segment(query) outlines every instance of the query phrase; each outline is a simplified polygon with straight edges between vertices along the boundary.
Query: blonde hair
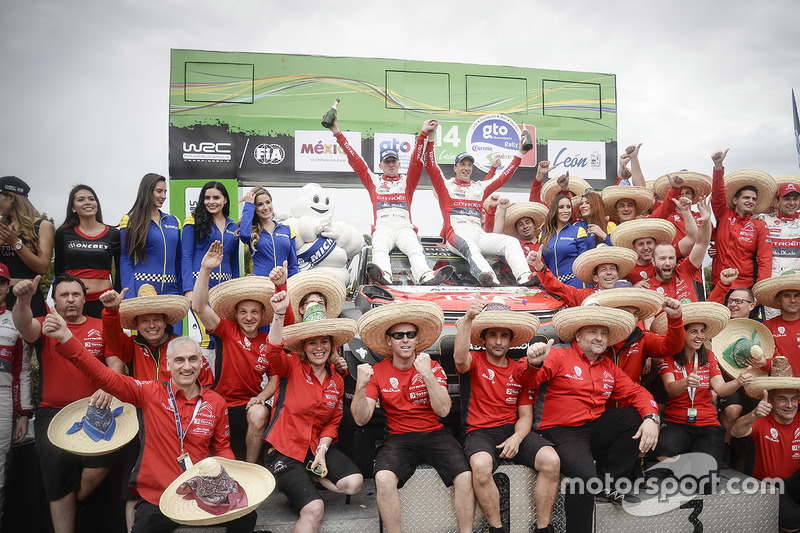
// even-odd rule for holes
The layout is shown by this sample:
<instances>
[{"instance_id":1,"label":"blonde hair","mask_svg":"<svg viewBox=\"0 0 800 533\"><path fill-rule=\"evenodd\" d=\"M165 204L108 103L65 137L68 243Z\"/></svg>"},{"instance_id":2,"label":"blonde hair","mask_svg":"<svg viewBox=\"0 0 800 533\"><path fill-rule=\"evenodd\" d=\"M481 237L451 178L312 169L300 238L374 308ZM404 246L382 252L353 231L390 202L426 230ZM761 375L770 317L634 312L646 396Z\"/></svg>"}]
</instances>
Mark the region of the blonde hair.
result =
<instances>
[{"instance_id":1,"label":"blonde hair","mask_svg":"<svg viewBox=\"0 0 800 533\"><path fill-rule=\"evenodd\" d=\"M331 350L328 357L326 364L333 365L337 363L340 358L337 347L334 343L334 339L333 336L325 336L329 338L331 345ZM305 348L304 346L307 339L305 339L302 344L303 345L298 355L299 360L304 363L308 361L308 357L305 352Z\"/></svg>"},{"instance_id":2,"label":"blonde hair","mask_svg":"<svg viewBox=\"0 0 800 533\"><path fill-rule=\"evenodd\" d=\"M14 223L25 244L33 253L38 255L39 247L39 243L38 238L34 229L34 223L36 220L36 211L28 198L21 195L6 192L5 194L13 198L12 208L12 212L1 219L0 223L7 225Z\"/></svg>"},{"instance_id":3,"label":"blonde hair","mask_svg":"<svg viewBox=\"0 0 800 533\"><path fill-rule=\"evenodd\" d=\"M260 220L257 214L254 215L250 230L250 248L251 254L255 254L255 247L259 241L261 232L265 229L261 224ZM272 202L272 197L268 190L262 187L258 187L254 189L254 203L258 196L264 194L268 195ZM242 229L240 220L239 227L234 235L238 238Z\"/></svg>"}]
</instances>

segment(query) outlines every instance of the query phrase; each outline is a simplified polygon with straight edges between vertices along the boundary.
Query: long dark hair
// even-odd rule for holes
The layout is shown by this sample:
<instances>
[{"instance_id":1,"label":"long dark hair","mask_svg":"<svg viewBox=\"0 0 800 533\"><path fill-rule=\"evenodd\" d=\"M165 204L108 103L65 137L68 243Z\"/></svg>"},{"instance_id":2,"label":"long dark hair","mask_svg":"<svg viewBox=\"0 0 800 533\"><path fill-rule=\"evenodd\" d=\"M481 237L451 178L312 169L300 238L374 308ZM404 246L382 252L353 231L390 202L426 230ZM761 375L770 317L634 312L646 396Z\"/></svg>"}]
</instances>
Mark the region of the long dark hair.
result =
<instances>
[{"instance_id":1,"label":"long dark hair","mask_svg":"<svg viewBox=\"0 0 800 533\"><path fill-rule=\"evenodd\" d=\"M556 233L557 229L558 209L559 204L562 198L566 198L570 203L572 199L568 196L563 194L557 194L551 203L543 226L539 242L549 251L549 242Z\"/></svg>"},{"instance_id":2,"label":"long dark hair","mask_svg":"<svg viewBox=\"0 0 800 533\"><path fill-rule=\"evenodd\" d=\"M698 357L698 369L708 363L708 354L704 343L697 351ZM677 366L681 367L685 367L688 362L688 359L685 353L685 348L672 356ZM685 324L684 328L686 331L691 324Z\"/></svg>"},{"instance_id":3,"label":"long dark hair","mask_svg":"<svg viewBox=\"0 0 800 533\"><path fill-rule=\"evenodd\" d=\"M60 227L65 228L70 228L76 226L80 223L80 216L73 210L75 198L78 192L82 190L88 190L95 199L97 206L97 210L95 218L98 223L103 223L102 211L98 196L92 187L84 184L79 184L74 186L70 192L67 206L65 219Z\"/></svg>"},{"instance_id":4,"label":"long dark hair","mask_svg":"<svg viewBox=\"0 0 800 533\"><path fill-rule=\"evenodd\" d=\"M153 192L157 184L162 181L166 182L166 177L153 173L147 173L141 179L134 204L128 213L128 224L124 238L124 242L131 257L141 262L146 262L146 242L153 205Z\"/></svg>"},{"instance_id":5,"label":"long dark hair","mask_svg":"<svg viewBox=\"0 0 800 533\"><path fill-rule=\"evenodd\" d=\"M600 194L593 192L587 192L582 195L582 198L586 198L590 207L590 213L589 218L584 221L588 224L594 224L601 228L602 231L607 232L607 224L604 206ZM575 219L583 219L580 210L580 200L575 206L573 210L573 215ZM595 244L599 244L604 241L598 236L594 234Z\"/></svg>"},{"instance_id":6,"label":"long dark hair","mask_svg":"<svg viewBox=\"0 0 800 533\"><path fill-rule=\"evenodd\" d=\"M194 211L195 231L195 240L200 241L204 239L210 234L213 223L213 218L204 205L204 194L210 189L215 189L220 191L226 202L222 209L223 216L228 217L230 212L230 203L228 191L222 183L217 181L210 181L203 186L199 194L199 199Z\"/></svg>"}]
</instances>

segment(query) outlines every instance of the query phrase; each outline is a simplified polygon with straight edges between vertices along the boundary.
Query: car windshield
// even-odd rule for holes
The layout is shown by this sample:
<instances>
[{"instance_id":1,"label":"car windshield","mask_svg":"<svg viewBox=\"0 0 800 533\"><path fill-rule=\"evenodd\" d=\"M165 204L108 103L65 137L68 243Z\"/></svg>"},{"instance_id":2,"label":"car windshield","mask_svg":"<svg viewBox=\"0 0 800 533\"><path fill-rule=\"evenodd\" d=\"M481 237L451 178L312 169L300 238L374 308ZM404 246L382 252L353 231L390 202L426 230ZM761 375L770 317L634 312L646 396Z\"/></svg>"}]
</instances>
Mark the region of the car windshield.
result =
<instances>
[{"instance_id":1,"label":"car windshield","mask_svg":"<svg viewBox=\"0 0 800 533\"><path fill-rule=\"evenodd\" d=\"M480 286L480 284L470 271L469 266L466 260L444 247L432 247L428 246L424 248L428 265L434 270L447 265L453 266L454 272L450 279L441 285L462 286ZM411 273L410 262L406 256L395 249L390 255L392 274L394 285L414 285ZM489 255L483 255L492 267L501 285L513 286L517 284L511 271L505 262L500 257ZM371 252L367 260L371 262Z\"/></svg>"}]
</instances>

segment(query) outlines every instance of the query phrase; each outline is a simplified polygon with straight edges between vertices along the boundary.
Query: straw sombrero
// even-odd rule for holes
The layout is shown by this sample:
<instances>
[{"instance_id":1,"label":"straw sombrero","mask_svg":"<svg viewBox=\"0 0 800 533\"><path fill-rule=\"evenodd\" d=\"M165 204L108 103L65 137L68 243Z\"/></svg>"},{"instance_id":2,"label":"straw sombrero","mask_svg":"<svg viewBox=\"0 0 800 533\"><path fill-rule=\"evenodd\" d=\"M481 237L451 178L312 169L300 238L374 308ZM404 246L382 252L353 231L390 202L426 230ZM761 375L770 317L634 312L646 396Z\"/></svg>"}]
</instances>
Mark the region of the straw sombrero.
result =
<instances>
[{"instance_id":1,"label":"straw sombrero","mask_svg":"<svg viewBox=\"0 0 800 533\"><path fill-rule=\"evenodd\" d=\"M300 321L299 304L303 297L311 293L319 293L323 295L326 301L326 318L336 318L341 314L346 296L346 288L340 277L330 271L317 269L312 269L296 274L288 279L287 286L291 299L291 304L296 320Z\"/></svg>"},{"instance_id":2,"label":"straw sombrero","mask_svg":"<svg viewBox=\"0 0 800 533\"><path fill-rule=\"evenodd\" d=\"M587 326L603 326L609 329L608 342L609 346L619 343L628 338L633 331L636 325L635 319L631 313L618 309L604 307L597 305L589 305L585 302L582 306L566 308L556 312L552 320L556 333L563 342L572 342L578 330Z\"/></svg>"},{"instance_id":3,"label":"straw sombrero","mask_svg":"<svg viewBox=\"0 0 800 533\"><path fill-rule=\"evenodd\" d=\"M786 271L780 275L765 279L758 282L753 286L753 293L759 303L772 308L780 308L778 297L779 293L784 290L796 290L800 291L800 274L797 274L793 271Z\"/></svg>"},{"instance_id":4,"label":"straw sombrero","mask_svg":"<svg viewBox=\"0 0 800 533\"><path fill-rule=\"evenodd\" d=\"M162 493L159 503L160 510L167 518L181 524L192 526L203 526L224 523L241 517L253 511L269 496L276 486L275 479L269 470L257 464L216 457L208 457L194 465L175 479ZM192 496L191 490L188 485L181 486L186 482L198 477L218 477L221 473L223 468L229 479L237 483L237 496L240 498L242 488L247 501L241 501L242 506L215 515L203 509ZM217 488L223 483L217 483L209 488ZM229 498L225 501L233 503L233 498ZM232 490L231 483L224 483ZM189 492L186 495L178 490Z\"/></svg>"},{"instance_id":5,"label":"straw sombrero","mask_svg":"<svg viewBox=\"0 0 800 533\"><path fill-rule=\"evenodd\" d=\"M48 428L47 436L55 446L78 455L87 456L96 456L108 454L121 448L135 437L140 429L136 409L132 404L122 402L114 397L110 407L110 416L100 419L88 412L90 397L75 401L59 410L52 420Z\"/></svg>"},{"instance_id":6,"label":"straw sombrero","mask_svg":"<svg viewBox=\"0 0 800 533\"><path fill-rule=\"evenodd\" d=\"M663 243L670 243L674 240L676 233L676 228L672 223L666 220L653 218L645 218L627 221L620 224L615 228L611 234L611 238L612 242L615 247L623 247L634 250L634 241L641 238L650 237L655 238L656 244Z\"/></svg>"},{"instance_id":7,"label":"straw sombrero","mask_svg":"<svg viewBox=\"0 0 800 533\"><path fill-rule=\"evenodd\" d=\"M512 330L512 342L514 346L523 344L531 340L535 335L540 323L539 319L531 314L523 312L514 312L504 301L502 297L495 297L473 320L470 332L470 343L474 346L485 346L485 339L480 336L483 331L490 328L500 328ZM463 316L456 321L456 327L460 328L464 321Z\"/></svg>"},{"instance_id":8,"label":"straw sombrero","mask_svg":"<svg viewBox=\"0 0 800 533\"><path fill-rule=\"evenodd\" d=\"M636 264L637 256L636 252L626 248L612 246L598 245L597 247L582 253L574 260L572 268L573 274L580 280L587 285L594 285L593 277L595 269L600 265L610 263L616 265L619 277L624 278L633 269Z\"/></svg>"},{"instance_id":9,"label":"straw sombrero","mask_svg":"<svg viewBox=\"0 0 800 533\"><path fill-rule=\"evenodd\" d=\"M656 196L665 199L671 187L669 182L668 175L682 177L684 180L683 186L690 187L694 192L694 199L692 203L697 203L702 196L707 196L711 194L712 186L712 178L707 175L695 172L687 171L681 171L663 175L655 180L653 187Z\"/></svg>"},{"instance_id":10,"label":"straw sombrero","mask_svg":"<svg viewBox=\"0 0 800 533\"><path fill-rule=\"evenodd\" d=\"M151 284L145 284L140 287L137 297L121 301L119 308L121 326L126 329L137 329L136 318L141 315L150 314L165 314L166 324L175 324L182 321L186 316L190 308L190 303L186 297L178 295L159 295Z\"/></svg>"},{"instance_id":11,"label":"straw sombrero","mask_svg":"<svg viewBox=\"0 0 800 533\"><path fill-rule=\"evenodd\" d=\"M737 318L730 320L723 330L712 339L712 347L720 367L727 375L735 379L748 365L744 360L749 357L753 357L757 359L761 356L768 359L773 357L775 347L773 335L762 323L746 318ZM751 373L755 378L767 375L759 369L752 367Z\"/></svg>"},{"instance_id":12,"label":"straw sombrero","mask_svg":"<svg viewBox=\"0 0 800 533\"><path fill-rule=\"evenodd\" d=\"M622 307L635 307L639 309L639 321L646 320L654 316L661 311L665 298L657 292L649 289L631 287L617 287L610 289L596 291L595 293L587 298L592 298L603 307L617 308Z\"/></svg>"},{"instance_id":13,"label":"straw sombrero","mask_svg":"<svg viewBox=\"0 0 800 533\"><path fill-rule=\"evenodd\" d=\"M769 174L761 170L755 169L742 169L727 174L724 178L726 200L728 208L734 209L733 200L736 193L742 188L746 186L751 186L756 188L758 192L758 197L754 211L755 214L762 213L768 210L773 203L777 190L777 185L773 177Z\"/></svg>"},{"instance_id":14,"label":"straw sombrero","mask_svg":"<svg viewBox=\"0 0 800 533\"><path fill-rule=\"evenodd\" d=\"M719 334L725 327L730 319L730 311L726 306L713 302L691 302L682 304L683 322L684 326L694 323L703 323L706 327L705 340L709 341ZM658 334L665 334L667 330L667 317L665 313L656 316L649 329Z\"/></svg>"},{"instance_id":15,"label":"straw sombrero","mask_svg":"<svg viewBox=\"0 0 800 533\"><path fill-rule=\"evenodd\" d=\"M284 346L293 352L300 353L303 347L303 342L310 338L324 336L332 336L334 347L340 347L347 343L355 336L357 329L355 320L344 318L327 318L321 306L315 302L308 306L303 321L283 328L283 340Z\"/></svg>"},{"instance_id":16,"label":"straw sombrero","mask_svg":"<svg viewBox=\"0 0 800 533\"><path fill-rule=\"evenodd\" d=\"M430 347L439 338L444 324L444 315L442 309L434 303L423 301L408 301L383 305L373 309L362 315L358 322L358 331L362 340L370 350L380 355L391 356L391 350L386 341L386 332L394 325L400 323L410 323L415 325L418 331L416 348L419 353Z\"/></svg>"},{"instance_id":17,"label":"straw sombrero","mask_svg":"<svg viewBox=\"0 0 800 533\"><path fill-rule=\"evenodd\" d=\"M209 303L212 309L221 317L236 322L236 306L240 301L251 300L259 302L265 307L259 326L269 324L273 318L273 311L270 301L275 292L275 287L272 281L262 276L248 276L234 279L218 284L209 291Z\"/></svg>"},{"instance_id":18,"label":"straw sombrero","mask_svg":"<svg viewBox=\"0 0 800 533\"><path fill-rule=\"evenodd\" d=\"M541 192L542 201L548 206L550 206L554 198L561 192L561 188L556 179L552 178L543 184ZM569 179L568 189L573 195L573 202L582 195L584 194L587 189L595 189L588 182L583 179L578 177L570 176Z\"/></svg>"},{"instance_id":19,"label":"straw sombrero","mask_svg":"<svg viewBox=\"0 0 800 533\"><path fill-rule=\"evenodd\" d=\"M776 356L773 360L770 375L754 377L748 385L745 385L745 392L751 397L757 399L763 399L763 390L788 389L793 389L800 390L800 378L793 376L791 364L785 356Z\"/></svg>"},{"instance_id":20,"label":"straw sombrero","mask_svg":"<svg viewBox=\"0 0 800 533\"><path fill-rule=\"evenodd\" d=\"M505 221L503 230L505 234L516 237L516 232L515 225L518 220L525 217L529 217L533 220L536 232L543 225L548 213L548 209L545 205L535 202L521 202L512 204L506 211Z\"/></svg>"},{"instance_id":21,"label":"straw sombrero","mask_svg":"<svg viewBox=\"0 0 800 533\"><path fill-rule=\"evenodd\" d=\"M647 213L654 203L654 199L653 192L645 187L635 186L607 186L602 191L601 196L607 215L616 220L617 216L616 206L617 202L623 199L632 199L635 203L637 216Z\"/></svg>"}]
</instances>

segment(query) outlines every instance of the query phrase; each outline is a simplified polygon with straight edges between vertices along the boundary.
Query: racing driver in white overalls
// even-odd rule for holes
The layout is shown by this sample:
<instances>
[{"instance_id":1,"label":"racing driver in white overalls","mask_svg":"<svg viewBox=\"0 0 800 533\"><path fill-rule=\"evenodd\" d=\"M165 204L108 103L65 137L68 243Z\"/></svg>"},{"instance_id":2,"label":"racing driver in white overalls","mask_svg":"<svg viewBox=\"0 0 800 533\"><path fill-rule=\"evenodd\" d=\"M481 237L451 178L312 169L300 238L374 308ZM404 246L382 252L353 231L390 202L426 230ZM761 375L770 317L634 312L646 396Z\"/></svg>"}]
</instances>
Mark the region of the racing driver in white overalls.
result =
<instances>
[{"instance_id":1,"label":"racing driver in white overalls","mask_svg":"<svg viewBox=\"0 0 800 533\"><path fill-rule=\"evenodd\" d=\"M331 129L339 145L346 154L350 165L359 177L369 194L373 209L374 223L372 227L372 262L367 267L367 272L373 280L386 286L393 283L389 253L396 246L408 257L415 284L437 285L448 279L453 272L453 266L447 265L434 272L428 264L414 226L411 221L410 208L414 192L420 180L423 166L422 157L425 141L436 126L436 121L430 120L425 122L415 144L407 174L400 174L400 163L397 150L389 148L381 151L379 165L384 174L380 175L373 174L363 159L349 144L338 126L338 121L334 120Z\"/></svg>"},{"instance_id":2,"label":"racing driver in white overalls","mask_svg":"<svg viewBox=\"0 0 800 533\"><path fill-rule=\"evenodd\" d=\"M491 266L481 253L487 253L504 256L518 284L527 286L538 285L538 279L530 270L519 240L506 234L486 233L481 226L481 213L484 200L509 180L519 166L525 152L520 151L498 177L494 177L500 161L497 156L484 181L471 181L474 158L465 152L456 157L454 166L456 177L446 181L435 160L433 143L429 141L425 150L425 169L430 177L440 205L444 222L443 235L450 249L467 260L471 271L483 286L497 286L499 282Z\"/></svg>"}]
</instances>

